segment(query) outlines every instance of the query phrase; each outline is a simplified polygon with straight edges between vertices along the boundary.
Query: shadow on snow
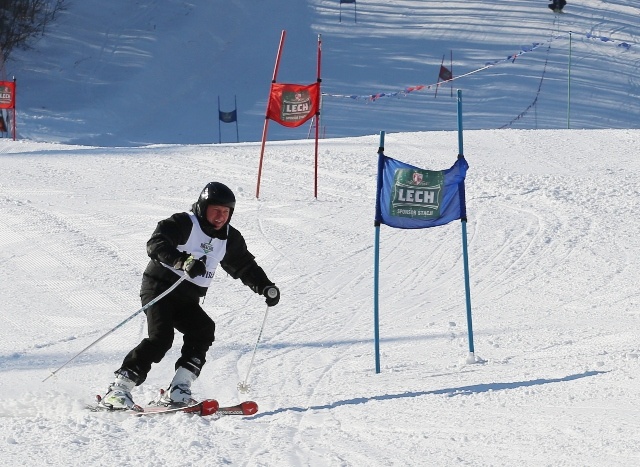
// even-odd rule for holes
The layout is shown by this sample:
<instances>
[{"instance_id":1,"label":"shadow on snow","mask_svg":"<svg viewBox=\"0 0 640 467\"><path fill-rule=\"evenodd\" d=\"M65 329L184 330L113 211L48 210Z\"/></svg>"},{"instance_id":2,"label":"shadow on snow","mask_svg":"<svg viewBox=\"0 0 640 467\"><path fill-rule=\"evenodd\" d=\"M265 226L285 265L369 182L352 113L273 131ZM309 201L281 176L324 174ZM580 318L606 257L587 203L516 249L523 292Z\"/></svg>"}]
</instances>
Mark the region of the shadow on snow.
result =
<instances>
[{"instance_id":1,"label":"shadow on snow","mask_svg":"<svg viewBox=\"0 0 640 467\"><path fill-rule=\"evenodd\" d=\"M430 391L409 392L398 394L390 394L368 397L362 397L339 401L329 404L305 407L294 407L282 408L267 412L260 413L250 418L254 419L286 412L306 412L312 410L318 410L331 409L344 406L364 404L373 401L379 401L419 397L427 395L444 395L450 397L462 395L467 395L478 394L493 391L507 390L556 383L572 381L601 374L607 373L607 371L585 371L587 372L566 376L561 378L539 379L515 382L479 384L454 388L448 388Z\"/></svg>"}]
</instances>

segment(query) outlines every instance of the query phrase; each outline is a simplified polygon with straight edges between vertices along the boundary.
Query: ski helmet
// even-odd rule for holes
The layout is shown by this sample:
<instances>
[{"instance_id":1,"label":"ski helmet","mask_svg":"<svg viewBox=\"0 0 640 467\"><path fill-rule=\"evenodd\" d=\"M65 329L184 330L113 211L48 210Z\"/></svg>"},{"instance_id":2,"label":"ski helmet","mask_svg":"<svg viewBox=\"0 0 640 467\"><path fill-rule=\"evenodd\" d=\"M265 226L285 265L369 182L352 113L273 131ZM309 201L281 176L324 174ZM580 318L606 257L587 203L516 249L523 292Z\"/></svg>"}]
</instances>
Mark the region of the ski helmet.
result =
<instances>
[{"instance_id":1,"label":"ski helmet","mask_svg":"<svg viewBox=\"0 0 640 467\"><path fill-rule=\"evenodd\" d=\"M203 189L196 204L195 215L201 220L206 220L206 208L210 205L216 205L228 207L230 208L230 219L235 207L235 195L227 186L219 182L210 182Z\"/></svg>"}]
</instances>

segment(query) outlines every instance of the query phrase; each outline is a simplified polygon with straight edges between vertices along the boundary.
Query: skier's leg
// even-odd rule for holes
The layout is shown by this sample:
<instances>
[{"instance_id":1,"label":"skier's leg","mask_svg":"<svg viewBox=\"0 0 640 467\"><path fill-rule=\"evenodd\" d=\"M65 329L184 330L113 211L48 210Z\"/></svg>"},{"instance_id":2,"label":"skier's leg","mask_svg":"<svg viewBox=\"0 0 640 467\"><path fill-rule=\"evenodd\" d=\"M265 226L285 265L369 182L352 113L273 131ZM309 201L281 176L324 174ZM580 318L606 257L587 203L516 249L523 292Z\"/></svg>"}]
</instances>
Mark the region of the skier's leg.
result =
<instances>
[{"instance_id":1,"label":"skier's leg","mask_svg":"<svg viewBox=\"0 0 640 467\"><path fill-rule=\"evenodd\" d=\"M183 333L183 343L181 356L176 363L176 372L173 379L161 402L168 404L186 404L193 400L191 396L191 385L199 375L206 360L206 353L214 339L215 323L197 303L192 306L183 308L175 324L177 330Z\"/></svg>"},{"instance_id":2,"label":"skier's leg","mask_svg":"<svg viewBox=\"0 0 640 467\"><path fill-rule=\"evenodd\" d=\"M215 339L215 323L200 306L197 304L189 309L189 313L182 314L176 321L175 326L177 330L183 334L183 345L181 351L181 356L176 363L176 369L183 367L188 369L198 376L206 361L206 353Z\"/></svg>"},{"instance_id":3,"label":"skier's leg","mask_svg":"<svg viewBox=\"0 0 640 467\"><path fill-rule=\"evenodd\" d=\"M136 385L142 384L151 368L152 363L157 363L161 361L165 355L171 348L174 337L174 330L173 317L176 313L176 307L179 306L170 297L166 297L165 299L156 303L146 310L148 330L148 337L144 339L132 350L124 358L120 372L128 370L133 372L136 376L135 381ZM153 299L153 296L142 296L142 303L144 305Z\"/></svg>"}]
</instances>

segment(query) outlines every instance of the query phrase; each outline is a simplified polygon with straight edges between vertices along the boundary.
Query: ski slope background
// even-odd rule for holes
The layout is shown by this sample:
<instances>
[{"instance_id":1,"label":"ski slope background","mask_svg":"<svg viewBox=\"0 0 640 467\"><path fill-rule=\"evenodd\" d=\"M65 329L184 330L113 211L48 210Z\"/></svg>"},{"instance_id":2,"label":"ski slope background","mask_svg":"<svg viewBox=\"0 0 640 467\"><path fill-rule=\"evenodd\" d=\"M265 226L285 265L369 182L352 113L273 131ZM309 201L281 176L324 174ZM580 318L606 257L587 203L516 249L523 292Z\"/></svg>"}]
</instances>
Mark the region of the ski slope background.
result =
<instances>
[{"instance_id":1,"label":"ski slope background","mask_svg":"<svg viewBox=\"0 0 640 467\"><path fill-rule=\"evenodd\" d=\"M273 0L212 1L154 0L71 1L31 52L15 51L4 72L18 81L18 131L22 137L37 141L114 146L172 143L186 144L220 142L219 124L223 142L236 142L236 125L218 123L218 97L223 111L232 111L237 98L239 141L261 141L265 112L281 31L287 31L277 81L309 84L316 81L318 34L322 35L322 79L323 103L320 131L327 137L360 136L386 132L448 130L456 129L455 89L463 89L467 129L517 128L521 129L640 128L640 42L640 5L630 0L569 2L563 15L553 15L544 0L476 1L359 0L355 18L353 5L342 5L342 23L338 0L277 1ZM269 140L305 139L310 132L309 123L293 130L272 123L269 128ZM434 92L442 59L457 79ZM373 102L368 98L381 93L405 97L382 97ZM403 94L409 87L426 86L424 90Z\"/></svg>"},{"instance_id":2,"label":"ski slope background","mask_svg":"<svg viewBox=\"0 0 640 467\"><path fill-rule=\"evenodd\" d=\"M380 273L381 373L375 374L373 331L373 230L378 136L328 139L321 144L318 199L313 198L313 141L273 142L267 152L259 200L254 195L259 143L157 146L123 149L2 141L0 181L0 287L2 323L0 330L0 458L8 465L230 465L271 466L504 465L625 466L640 463L640 391L639 222L636 215L640 196L639 130L489 130L465 132L465 155L470 164L467 180L469 250L475 353L484 363L469 364L460 222L425 230L381 228ZM253 417L216 420L181 414L140 419L126 414L93 414L82 408L97 393L104 393L125 353L146 335L144 319L138 316L43 383L49 373L137 310L140 278L147 261L145 244L159 219L189 208L206 182L217 179L231 186L239 198L232 222L244 233L251 250L282 292L281 304L271 309L249 378L260 412ZM235 385L244 380L266 308L263 299L220 270L203 305L217 323L217 333L204 370L193 386L195 397L217 397L224 405L243 400ZM457 132L387 134L386 154L419 167L448 169L457 154ZM170 382L181 341L179 336L164 361L154 366L146 383L132 392L143 405Z\"/></svg>"},{"instance_id":3,"label":"ski slope background","mask_svg":"<svg viewBox=\"0 0 640 467\"><path fill-rule=\"evenodd\" d=\"M94 1L74 2L34 51L16 52L4 73L18 77L18 141L0 140L0 374L0 458L8 465L188 465L311 466L462 465L632 465L640 460L639 386L638 199L638 7L631 2L570 2L564 15L554 16L542 1L480 2L359 2L357 24L344 4L339 24L337 1L271 2ZM103 393L126 352L146 336L144 318L136 318L47 380L49 373L140 308L138 289L146 261L145 244L159 219L189 208L204 185L213 179L229 184L239 199L234 219L260 263L282 290L282 303L271 309L249 380L261 413L249 418L215 420L184 415L143 419L115 414L90 414L82 408L97 393ZM469 251L476 355L485 363L469 364L459 222L429 230L405 231L381 227L381 374L375 374L373 344L373 227L378 130L386 130L386 155L432 170L450 168L458 151L455 102L447 85L398 98L382 97L375 102L349 98L434 83L441 60L453 50L455 76L495 64L454 82L463 92L465 155L471 166L467 180ZM264 300L221 272L203 305L219 325L209 361L194 388L197 397L217 397L224 405L242 400L235 387L245 377L265 310ZM313 198L313 143L307 139L308 125L294 131L271 124L266 151L260 199L254 197L264 112L279 36L284 28L287 34L278 82L314 82L316 34L323 34L323 103L318 200ZM226 111L237 94L240 139L251 143L216 145L218 94ZM143 404L169 383L181 340L178 335L173 350L133 395ZM567 116L569 30L572 46L570 125ZM222 141L236 140L233 125L225 125ZM535 99L536 105L504 130L497 130L527 110ZM506 61L536 42L544 45Z\"/></svg>"}]
</instances>

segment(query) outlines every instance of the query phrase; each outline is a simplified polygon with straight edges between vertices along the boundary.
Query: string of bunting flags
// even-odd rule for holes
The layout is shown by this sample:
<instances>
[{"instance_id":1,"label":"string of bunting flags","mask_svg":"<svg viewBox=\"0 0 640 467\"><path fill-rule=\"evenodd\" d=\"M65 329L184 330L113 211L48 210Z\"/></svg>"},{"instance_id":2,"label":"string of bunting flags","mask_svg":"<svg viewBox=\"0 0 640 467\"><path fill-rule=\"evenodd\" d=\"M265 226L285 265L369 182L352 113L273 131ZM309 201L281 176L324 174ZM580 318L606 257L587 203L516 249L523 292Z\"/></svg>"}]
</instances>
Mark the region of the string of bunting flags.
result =
<instances>
[{"instance_id":1,"label":"string of bunting flags","mask_svg":"<svg viewBox=\"0 0 640 467\"><path fill-rule=\"evenodd\" d=\"M549 40L542 42L535 42L530 46L523 46L520 51L505 58L495 60L491 62L486 62L484 66L475 70L456 76L446 80L441 80L433 84L411 86L399 91L391 92L382 92L366 95L353 95L322 93L323 96L338 98L347 98L355 100L363 100L373 102L381 98L404 97L413 92L428 90L469 76L505 62L514 62L520 56L533 51L556 40L568 38L571 33L567 33L554 36ZM585 39L597 40L601 42L614 44L618 47L628 50L631 48L632 43L622 41L618 41L604 36L599 36L589 33L584 35Z\"/></svg>"}]
</instances>

